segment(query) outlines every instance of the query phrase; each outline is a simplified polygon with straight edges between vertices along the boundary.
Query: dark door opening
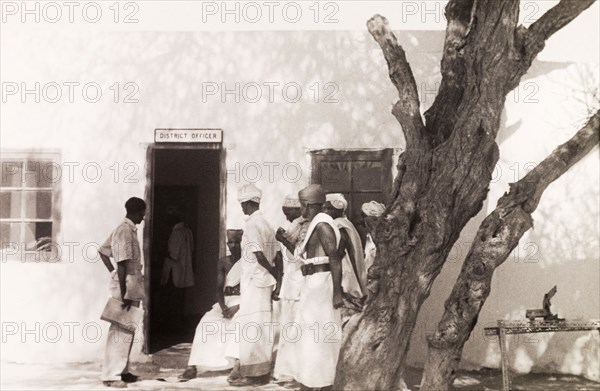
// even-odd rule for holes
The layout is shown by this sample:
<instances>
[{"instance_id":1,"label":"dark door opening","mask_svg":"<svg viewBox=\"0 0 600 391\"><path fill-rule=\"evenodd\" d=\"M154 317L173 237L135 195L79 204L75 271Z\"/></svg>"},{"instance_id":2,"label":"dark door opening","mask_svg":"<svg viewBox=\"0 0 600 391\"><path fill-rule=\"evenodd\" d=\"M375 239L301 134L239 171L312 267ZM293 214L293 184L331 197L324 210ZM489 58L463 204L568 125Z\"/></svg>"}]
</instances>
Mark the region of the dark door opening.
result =
<instances>
[{"instance_id":1,"label":"dark door opening","mask_svg":"<svg viewBox=\"0 0 600 391\"><path fill-rule=\"evenodd\" d=\"M150 353L184 342L192 342L196 326L203 315L214 303L214 293L216 285L216 268L220 252L221 202L222 193L221 176L221 150L211 149L179 148L155 148L149 155L152 167L150 191L151 209L147 239L149 239L146 263L147 269L146 273L149 279L146 324L146 351ZM180 211L184 222L191 230L193 246L192 257L193 286L184 288L175 287L173 283L173 272L169 273L166 284L163 277L163 270L168 252L168 241L174 224L170 212L174 209Z\"/></svg>"}]
</instances>

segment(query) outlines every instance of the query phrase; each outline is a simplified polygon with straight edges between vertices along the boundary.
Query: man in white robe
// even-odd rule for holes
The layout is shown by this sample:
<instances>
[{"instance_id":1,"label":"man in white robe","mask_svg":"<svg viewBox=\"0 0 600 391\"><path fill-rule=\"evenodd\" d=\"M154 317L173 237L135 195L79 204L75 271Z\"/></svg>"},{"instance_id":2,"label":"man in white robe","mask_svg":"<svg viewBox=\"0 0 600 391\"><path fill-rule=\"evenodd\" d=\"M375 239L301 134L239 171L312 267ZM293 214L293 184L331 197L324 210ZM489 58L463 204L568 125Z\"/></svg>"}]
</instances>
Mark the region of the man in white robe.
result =
<instances>
[{"instance_id":1,"label":"man in white robe","mask_svg":"<svg viewBox=\"0 0 600 391\"><path fill-rule=\"evenodd\" d=\"M272 293L277 282L276 277L277 273L274 265L279 246L275 238L275 232L265 219L259 209L262 191L253 184L241 186L238 192L238 199L244 213L247 217L242 240L242 266L240 307L238 318L241 333L240 340L239 356L235 366L228 380L231 385L243 387L269 383L270 375L274 338L272 319Z\"/></svg>"},{"instance_id":2,"label":"man in white robe","mask_svg":"<svg viewBox=\"0 0 600 391\"><path fill-rule=\"evenodd\" d=\"M341 241L339 250L342 257L342 285L344 292L353 296L359 299L363 297L367 292L366 286L367 282L365 265L361 239L359 234L352 222L346 217L345 213L348 203L344 196L339 193L326 194L326 201L323 207L323 211L331 216L339 229L341 234Z\"/></svg>"},{"instance_id":3,"label":"man in white robe","mask_svg":"<svg viewBox=\"0 0 600 391\"><path fill-rule=\"evenodd\" d=\"M301 216L300 203L297 194L292 194L285 197L282 210L287 220L291 223L288 229L278 228L275 238L280 242L283 259L283 275L282 286L279 294L280 302L279 322L280 330L280 335L274 371L274 377L280 381L294 383L297 362L296 343L290 342L294 340L297 332L298 316L298 304L300 296L300 290L304 280L300 267L302 262L294 256L295 247L304 240L309 222Z\"/></svg>"},{"instance_id":4,"label":"man in white robe","mask_svg":"<svg viewBox=\"0 0 600 391\"><path fill-rule=\"evenodd\" d=\"M296 349L298 355L297 359L296 380L305 388L313 388L330 389L333 385L342 337L341 318L340 309L343 304L341 282L342 273L340 260L337 251L340 240L340 233L333 220L330 216L322 212L322 205L325 201L325 190L319 185L311 185L299 192L302 214L310 223L304 240L295 253L303 263L301 268L304 279L298 304L299 324L300 331Z\"/></svg>"},{"instance_id":5,"label":"man in white robe","mask_svg":"<svg viewBox=\"0 0 600 391\"><path fill-rule=\"evenodd\" d=\"M361 216L364 222L366 217L380 217L384 213L385 209L385 205L381 203L374 201L362 204L361 211ZM372 265L376 255L376 249L375 244L370 233L368 232L365 245L365 264L367 272ZM366 222L364 225L366 226Z\"/></svg>"},{"instance_id":6,"label":"man in white robe","mask_svg":"<svg viewBox=\"0 0 600 391\"><path fill-rule=\"evenodd\" d=\"M186 288L194 285L194 275L192 263L193 247L193 234L191 229L184 223L182 214L178 207L169 207L167 212L174 224L168 240L168 252L164 262L161 277L161 285L166 285L171 278L174 288Z\"/></svg>"},{"instance_id":7,"label":"man in white robe","mask_svg":"<svg viewBox=\"0 0 600 391\"><path fill-rule=\"evenodd\" d=\"M369 289L369 291L376 290L376 283L372 276L378 273L371 268L375 259L376 253L376 246L370 233L367 233L365 247L365 265L367 272L367 278ZM369 229L368 218L379 217L385 212L385 205L375 201L362 204L361 210L361 214L363 225L368 231Z\"/></svg>"},{"instance_id":8,"label":"man in white robe","mask_svg":"<svg viewBox=\"0 0 600 391\"><path fill-rule=\"evenodd\" d=\"M231 253L219 261L217 279L217 302L210 311L204 315L197 326L192 347L187 369L179 378L186 380L194 379L199 372L226 370L232 368L239 349L239 333L236 315L239 309L240 295L241 263L237 261L241 258L241 246L242 230L227 230L227 245Z\"/></svg>"},{"instance_id":9,"label":"man in white robe","mask_svg":"<svg viewBox=\"0 0 600 391\"><path fill-rule=\"evenodd\" d=\"M344 305L342 308L342 317L344 326L352 315L362 311L362 305L367 294L367 276L361 239L359 234L355 227L346 216L345 213L348 203L342 193L332 193L326 195L326 201L323 207L323 211L332 217L341 234L341 239L338 249L339 255L342 259L342 282Z\"/></svg>"}]
</instances>

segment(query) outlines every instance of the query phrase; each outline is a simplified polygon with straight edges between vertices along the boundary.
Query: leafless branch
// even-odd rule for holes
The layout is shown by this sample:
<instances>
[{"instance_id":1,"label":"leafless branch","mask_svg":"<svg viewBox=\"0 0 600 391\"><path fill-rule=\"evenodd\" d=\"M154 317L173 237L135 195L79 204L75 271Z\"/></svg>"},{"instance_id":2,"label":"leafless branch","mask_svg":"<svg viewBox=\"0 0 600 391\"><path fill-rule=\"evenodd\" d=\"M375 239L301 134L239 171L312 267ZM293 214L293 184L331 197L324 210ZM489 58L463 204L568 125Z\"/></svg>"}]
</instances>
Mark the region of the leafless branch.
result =
<instances>
[{"instance_id":1,"label":"leafless branch","mask_svg":"<svg viewBox=\"0 0 600 391\"><path fill-rule=\"evenodd\" d=\"M600 110L568 141L558 147L526 176L511 186L511 190L500 199L495 210L485 218L480 226L452 291L445 305L445 310L435 334L428 338L430 350L421 389L433 389L429 386L438 380L432 371L438 371L435 352L442 354L446 352L453 360L453 369L456 369L463 347L474 327L481 309L490 293L493 273L508 257L526 231L534 225L531 214L535 209L543 192L549 184L558 178L594 148L599 141ZM453 376L445 376L444 381L451 382Z\"/></svg>"},{"instance_id":2,"label":"leafless branch","mask_svg":"<svg viewBox=\"0 0 600 391\"><path fill-rule=\"evenodd\" d=\"M546 40L569 23L585 10L591 6L595 0L561 0L559 4L549 10L526 30L525 37L524 47L529 63L544 48Z\"/></svg>"},{"instance_id":3,"label":"leafless branch","mask_svg":"<svg viewBox=\"0 0 600 391\"><path fill-rule=\"evenodd\" d=\"M498 202L498 207L504 208L513 204L517 203L521 204L524 211L531 214L536 208L543 193L550 183L556 180L598 144L599 140L600 110L591 117L584 127L579 130L570 140L556 148L551 154L519 181L510 185L511 187L510 193L502 197Z\"/></svg>"},{"instance_id":4,"label":"leafless branch","mask_svg":"<svg viewBox=\"0 0 600 391\"><path fill-rule=\"evenodd\" d=\"M400 123L403 129L408 147L419 144L423 136L424 126L420 111L420 103L417 90L417 86L409 63L406 58L405 52L401 45L399 45L395 36L391 30L388 22L386 18L380 15L376 15L367 22L367 26L370 33L382 49L385 58L387 62L391 81L397 89L399 94L399 100L394 106L392 112L396 117Z\"/></svg>"}]
</instances>

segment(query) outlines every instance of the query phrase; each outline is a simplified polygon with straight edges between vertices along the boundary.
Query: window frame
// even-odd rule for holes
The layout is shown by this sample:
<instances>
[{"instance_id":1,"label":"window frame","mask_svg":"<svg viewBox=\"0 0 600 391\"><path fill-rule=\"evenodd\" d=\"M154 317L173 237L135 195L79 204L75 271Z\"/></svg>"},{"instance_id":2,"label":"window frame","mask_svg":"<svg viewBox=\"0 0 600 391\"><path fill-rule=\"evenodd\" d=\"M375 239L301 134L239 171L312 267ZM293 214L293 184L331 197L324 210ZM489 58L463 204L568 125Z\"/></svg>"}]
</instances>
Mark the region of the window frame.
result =
<instances>
[{"instance_id":1,"label":"window frame","mask_svg":"<svg viewBox=\"0 0 600 391\"><path fill-rule=\"evenodd\" d=\"M1 174L4 175L4 162L22 162L21 177L18 187L0 185L0 191L11 193L16 192L20 193L20 217L0 217L0 223L21 223L21 230L19 234L19 242L16 249L14 247L0 250L2 261L41 262L60 262L60 253L57 243L61 222L61 187L62 177L61 154L59 150L19 149L0 149ZM27 163L31 161L50 161L53 167L59 167L58 175L53 171L56 176L49 180L49 187L35 187L27 186L26 179L27 171ZM26 250L26 223L51 222L50 244L44 249ZM47 192L51 192L50 218L25 217L27 192ZM5 241L2 237L2 242L11 244L11 240Z\"/></svg>"}]
</instances>

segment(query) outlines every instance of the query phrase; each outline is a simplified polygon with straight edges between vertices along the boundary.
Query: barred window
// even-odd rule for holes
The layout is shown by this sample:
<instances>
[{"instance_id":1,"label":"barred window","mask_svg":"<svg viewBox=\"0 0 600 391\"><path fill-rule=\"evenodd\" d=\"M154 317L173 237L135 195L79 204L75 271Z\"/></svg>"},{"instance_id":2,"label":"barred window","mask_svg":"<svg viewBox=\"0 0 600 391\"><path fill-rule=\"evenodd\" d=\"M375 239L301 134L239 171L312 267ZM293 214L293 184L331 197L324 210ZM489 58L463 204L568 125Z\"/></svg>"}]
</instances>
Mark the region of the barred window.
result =
<instances>
[{"instance_id":1,"label":"barred window","mask_svg":"<svg viewBox=\"0 0 600 391\"><path fill-rule=\"evenodd\" d=\"M0 250L3 254L3 260L14 258L25 260L48 260L48 257L39 257L39 252L48 253L52 252L59 226L59 213L58 204L60 177L59 153L3 151L0 155L1 172L0 193Z\"/></svg>"}]
</instances>

